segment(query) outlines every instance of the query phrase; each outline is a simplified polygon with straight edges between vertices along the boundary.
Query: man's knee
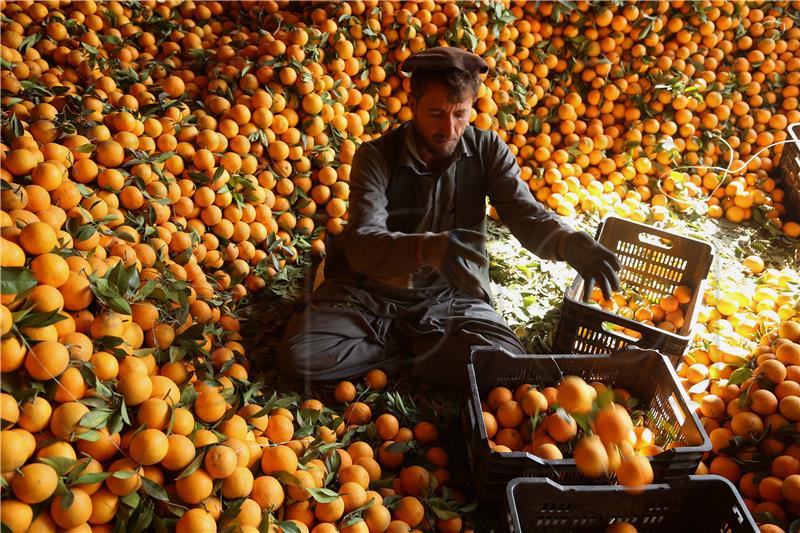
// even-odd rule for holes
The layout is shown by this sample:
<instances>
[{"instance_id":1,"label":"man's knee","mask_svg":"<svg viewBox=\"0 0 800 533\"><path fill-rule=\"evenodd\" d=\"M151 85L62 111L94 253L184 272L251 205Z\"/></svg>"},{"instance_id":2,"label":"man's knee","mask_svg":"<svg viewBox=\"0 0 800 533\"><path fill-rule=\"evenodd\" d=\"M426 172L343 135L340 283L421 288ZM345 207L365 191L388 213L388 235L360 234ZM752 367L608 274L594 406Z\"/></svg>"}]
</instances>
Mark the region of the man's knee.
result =
<instances>
[{"instance_id":1,"label":"man's knee","mask_svg":"<svg viewBox=\"0 0 800 533\"><path fill-rule=\"evenodd\" d=\"M324 381L324 374L331 366L331 357L335 358L336 339L328 339L327 343L316 334L310 333L309 334L289 336L285 337L278 346L277 352L276 363L279 371L285 375L297 379L302 379L316 381ZM328 345L326 349L324 343Z\"/></svg>"}]
</instances>

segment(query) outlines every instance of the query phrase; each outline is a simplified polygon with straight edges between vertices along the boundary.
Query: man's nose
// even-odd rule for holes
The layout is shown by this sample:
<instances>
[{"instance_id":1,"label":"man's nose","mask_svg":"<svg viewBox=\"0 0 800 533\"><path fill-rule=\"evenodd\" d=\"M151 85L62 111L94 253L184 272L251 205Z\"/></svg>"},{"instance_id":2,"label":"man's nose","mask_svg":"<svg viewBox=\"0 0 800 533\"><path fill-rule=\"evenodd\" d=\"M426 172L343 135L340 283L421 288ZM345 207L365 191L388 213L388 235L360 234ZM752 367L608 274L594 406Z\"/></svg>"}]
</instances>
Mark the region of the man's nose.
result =
<instances>
[{"instance_id":1,"label":"man's nose","mask_svg":"<svg viewBox=\"0 0 800 533\"><path fill-rule=\"evenodd\" d=\"M449 137L453 137L455 134L455 126L456 122L454 118L450 116L446 116L443 120L442 125L442 131Z\"/></svg>"}]
</instances>

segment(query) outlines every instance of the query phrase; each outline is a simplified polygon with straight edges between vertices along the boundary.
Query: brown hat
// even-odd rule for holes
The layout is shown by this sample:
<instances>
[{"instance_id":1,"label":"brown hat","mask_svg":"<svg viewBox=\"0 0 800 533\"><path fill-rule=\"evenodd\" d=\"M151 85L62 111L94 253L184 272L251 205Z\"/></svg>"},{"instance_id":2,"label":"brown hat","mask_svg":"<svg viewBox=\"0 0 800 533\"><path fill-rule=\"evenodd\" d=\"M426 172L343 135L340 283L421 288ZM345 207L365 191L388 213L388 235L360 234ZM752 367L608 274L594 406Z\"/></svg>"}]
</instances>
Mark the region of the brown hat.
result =
<instances>
[{"instance_id":1,"label":"brown hat","mask_svg":"<svg viewBox=\"0 0 800 533\"><path fill-rule=\"evenodd\" d=\"M481 57L473 53L454 47L435 47L418 52L407 58L401 65L400 70L405 73L410 74L419 69L428 70L436 70L459 69L468 72L478 71L480 73L486 73L488 70L488 65Z\"/></svg>"}]
</instances>

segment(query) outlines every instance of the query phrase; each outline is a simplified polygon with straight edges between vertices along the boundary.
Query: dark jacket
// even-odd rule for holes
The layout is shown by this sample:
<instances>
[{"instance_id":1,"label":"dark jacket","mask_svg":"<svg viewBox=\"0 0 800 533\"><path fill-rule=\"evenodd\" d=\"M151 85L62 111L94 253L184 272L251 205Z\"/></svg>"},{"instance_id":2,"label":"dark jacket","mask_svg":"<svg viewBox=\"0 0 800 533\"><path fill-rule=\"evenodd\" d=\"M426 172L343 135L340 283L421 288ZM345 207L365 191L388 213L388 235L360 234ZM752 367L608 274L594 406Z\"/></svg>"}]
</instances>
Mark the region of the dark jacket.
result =
<instances>
[{"instance_id":1,"label":"dark jacket","mask_svg":"<svg viewBox=\"0 0 800 533\"><path fill-rule=\"evenodd\" d=\"M493 132L467 127L456 150L450 167L438 176L432 174L415 154L413 136L413 123L409 122L373 141L362 144L355 153L350 179L350 203L348 224L344 232L334 240L326 262L325 278L357 280L366 276L377 279L411 275L414 287L435 285L444 281L419 261L418 246L423 233L447 231L458 228L485 231L486 201L487 195L503 221L526 248L544 259L556 259L556 239L570 229L558 216L548 211L533 197L527 184L519 178L520 169L506 144ZM491 297L487 267L481 269L468 262L480 279L488 302Z\"/></svg>"}]
</instances>

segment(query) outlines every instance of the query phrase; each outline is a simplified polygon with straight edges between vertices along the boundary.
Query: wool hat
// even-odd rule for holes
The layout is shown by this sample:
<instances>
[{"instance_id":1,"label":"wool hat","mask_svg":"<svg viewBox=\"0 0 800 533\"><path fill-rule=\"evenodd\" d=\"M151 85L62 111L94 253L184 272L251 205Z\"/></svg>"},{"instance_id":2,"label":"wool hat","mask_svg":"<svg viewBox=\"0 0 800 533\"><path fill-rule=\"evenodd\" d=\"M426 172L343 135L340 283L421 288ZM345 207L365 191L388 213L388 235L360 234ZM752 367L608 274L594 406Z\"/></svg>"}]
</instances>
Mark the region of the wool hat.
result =
<instances>
[{"instance_id":1,"label":"wool hat","mask_svg":"<svg viewBox=\"0 0 800 533\"><path fill-rule=\"evenodd\" d=\"M488 72L488 65L481 57L473 53L454 47L434 47L419 52L408 57L402 64L400 68L401 72L412 75L414 71L419 69L426 70L440 70L457 69L468 72L477 71L482 74Z\"/></svg>"}]
</instances>

